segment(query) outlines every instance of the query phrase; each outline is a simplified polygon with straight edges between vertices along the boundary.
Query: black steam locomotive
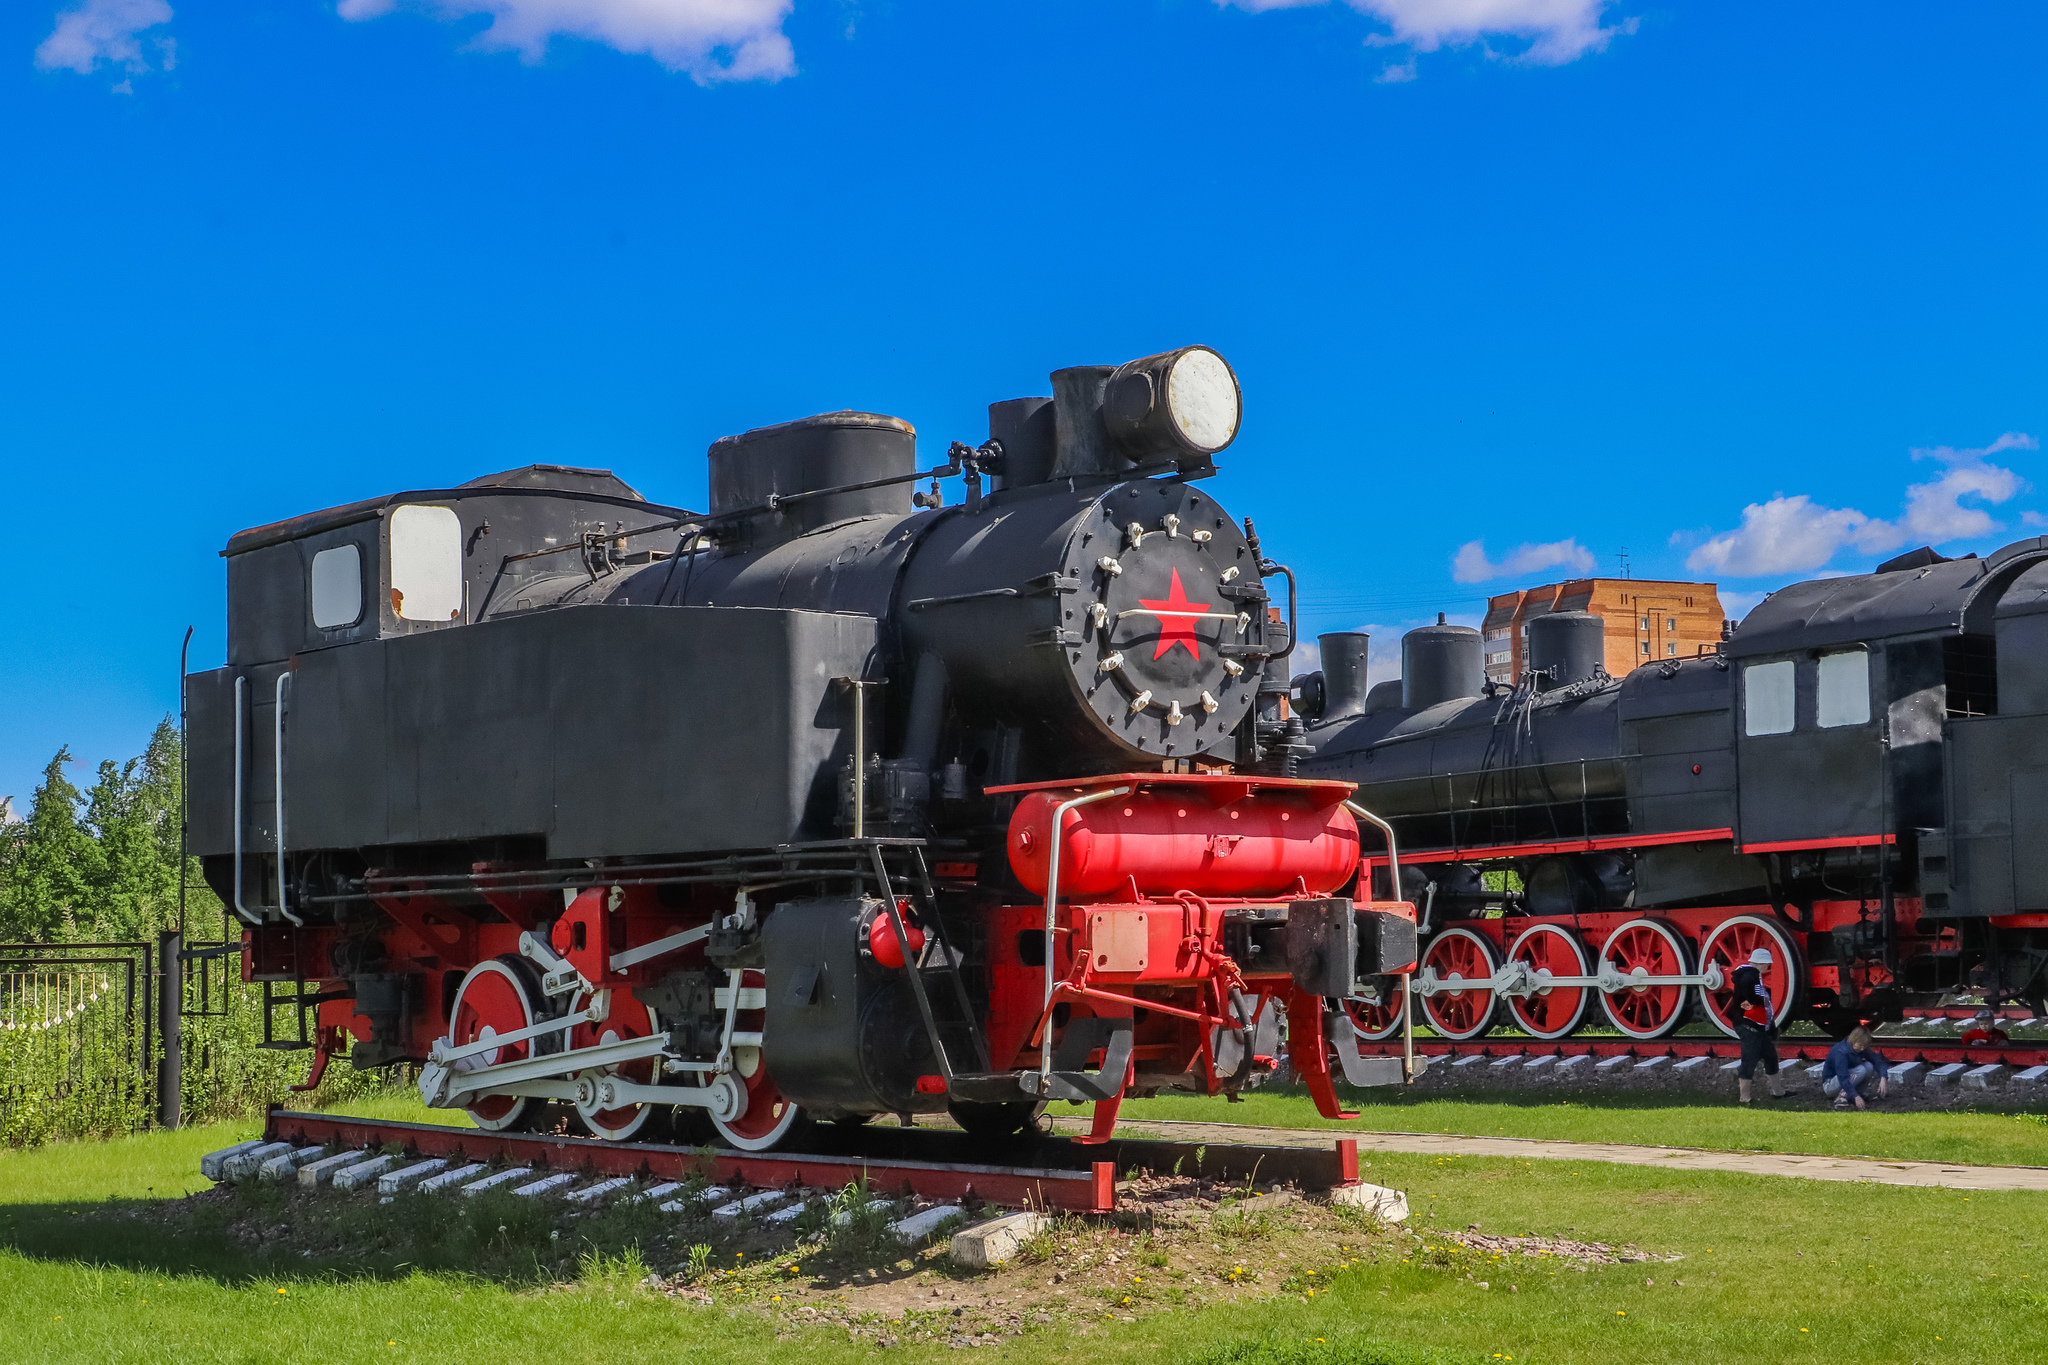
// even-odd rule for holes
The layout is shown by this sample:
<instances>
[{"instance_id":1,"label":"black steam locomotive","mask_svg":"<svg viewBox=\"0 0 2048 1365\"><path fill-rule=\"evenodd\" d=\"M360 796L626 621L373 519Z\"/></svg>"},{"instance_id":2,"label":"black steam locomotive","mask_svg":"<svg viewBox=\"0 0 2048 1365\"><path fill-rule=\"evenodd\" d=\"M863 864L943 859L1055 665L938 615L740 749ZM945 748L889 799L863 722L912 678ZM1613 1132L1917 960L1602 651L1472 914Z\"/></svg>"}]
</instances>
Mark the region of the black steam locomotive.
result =
<instances>
[{"instance_id":1,"label":"black steam locomotive","mask_svg":"<svg viewBox=\"0 0 2048 1365\"><path fill-rule=\"evenodd\" d=\"M1103 1132L1124 1093L1235 1091L1274 1065L1280 1011L1294 1020L1296 1067L1384 1080L1340 1030L1321 1027L1321 999L1348 991L1364 924L1379 970L1398 969L1401 914L1331 899L1353 877L1359 841L1340 784L1293 780L1282 697L1289 633L1265 587L1276 566L1200 484L1239 428L1238 381L1215 351L1195 346L1123 364L1055 372L1052 395L993 404L988 441L920 469L910 425L875 413L835 412L723 439L710 448L710 512L650 504L609 473L545 466L359 503L244 532L229 542L229 662L190 679L191 839L213 888L247 923L247 973L276 986L285 1040L364 1063L420 1062L422 1093L491 1127L520 1128L569 1109L594 1134L624 1139L672 1112L743 1148L775 1146L802 1120L946 1110L980 1130L1013 1129L1049 1100L1094 1101ZM939 480L962 478L965 500L943 506Z\"/></svg>"},{"instance_id":2,"label":"black steam locomotive","mask_svg":"<svg viewBox=\"0 0 2048 1365\"><path fill-rule=\"evenodd\" d=\"M1662 1038L1697 1014L1732 1035L1731 967L1766 947L1780 1020L1809 1016L1833 1030L1967 995L1991 1005L2020 1000L2042 1014L2048 975L2048 540L2037 537L1979 560L1912 551L1868 574L1799 583L1769 596L1709 655L1647 664L1616 680L1603 671L1601 620L1582 609L1535 617L1528 630L1530 670L1513 686L1484 682L1479 632L1440 623L1405 636L1403 680L1366 689L1363 636L1324 636L1324 672L1295 681L1312 724L1302 773L1358 783L1359 797L1400 831L1402 891L1418 904L1427 945L1413 989L1431 1026L1452 1039L1475 1038L1502 1023L1551 1040L1599 1019L1633 1038ZM1368 1038L1398 1029L1404 1001L1384 982L1354 1014Z\"/></svg>"}]
</instances>

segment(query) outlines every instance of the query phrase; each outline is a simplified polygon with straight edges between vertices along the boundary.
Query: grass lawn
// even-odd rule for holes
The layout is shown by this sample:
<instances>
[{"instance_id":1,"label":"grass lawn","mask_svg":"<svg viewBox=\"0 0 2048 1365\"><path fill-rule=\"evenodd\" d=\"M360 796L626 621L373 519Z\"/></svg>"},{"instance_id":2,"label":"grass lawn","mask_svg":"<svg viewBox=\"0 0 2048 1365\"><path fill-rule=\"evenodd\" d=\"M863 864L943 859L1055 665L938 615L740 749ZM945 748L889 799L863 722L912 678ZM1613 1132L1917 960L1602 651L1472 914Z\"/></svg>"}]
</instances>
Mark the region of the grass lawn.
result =
<instances>
[{"instance_id":1,"label":"grass lawn","mask_svg":"<svg viewBox=\"0 0 2048 1365\"><path fill-rule=\"evenodd\" d=\"M2048 1166L2048 1115L1990 1110L1888 1112L1878 1105L1865 1112L1779 1108L1677 1103L1667 1094L1559 1098L1524 1094L1451 1097L1352 1092L1344 1101L1362 1115L1349 1123L1323 1119L1303 1092L1280 1090L1250 1092L1242 1104L1225 1105L1207 1097L1167 1097L1125 1103L1120 1118L1234 1123L1263 1126L1461 1134L1953 1162Z\"/></svg>"},{"instance_id":2,"label":"grass lawn","mask_svg":"<svg viewBox=\"0 0 2048 1365\"><path fill-rule=\"evenodd\" d=\"M1017 1365L1060 1357L1157 1365L1356 1365L1367 1361L1574 1362L2008 1362L2048 1356L2048 1195L1912 1189L1600 1165L1377 1154L1368 1176L1409 1190L1424 1248L1449 1245L1429 1227L1564 1236L1684 1254L1684 1260L1575 1271L1543 1260L1494 1261L1464 1278L1471 1257L1408 1245L1348 1270L1326 1264L1316 1298L1286 1296L1254 1306L1167 1313L1091 1328L1085 1341L1065 1327L984 1350ZM149 1223L94 1218L95 1212L199 1189L198 1156L251 1130L246 1124L0 1155L0 1355L11 1361L306 1361L616 1362L627 1360L832 1363L875 1354L840 1331L802 1328L757 1310L692 1307L598 1274L548 1287L406 1268L288 1265L222 1237L174 1236Z\"/></svg>"}]
</instances>

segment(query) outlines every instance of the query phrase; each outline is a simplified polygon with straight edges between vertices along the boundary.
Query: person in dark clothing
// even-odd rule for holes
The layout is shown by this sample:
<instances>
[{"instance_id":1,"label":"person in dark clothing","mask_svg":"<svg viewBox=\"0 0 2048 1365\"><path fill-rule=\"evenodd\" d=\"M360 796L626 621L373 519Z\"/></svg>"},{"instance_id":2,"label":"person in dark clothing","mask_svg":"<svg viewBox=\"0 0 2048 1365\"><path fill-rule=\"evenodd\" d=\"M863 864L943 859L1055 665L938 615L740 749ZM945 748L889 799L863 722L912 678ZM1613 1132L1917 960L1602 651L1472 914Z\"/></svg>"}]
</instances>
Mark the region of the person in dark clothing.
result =
<instances>
[{"instance_id":1,"label":"person in dark clothing","mask_svg":"<svg viewBox=\"0 0 2048 1365\"><path fill-rule=\"evenodd\" d=\"M1872 1046L1872 1035L1867 1028L1859 1026L1831 1048L1824 1064L1823 1092L1835 1096L1835 1108L1846 1108L1852 1103L1858 1111L1867 1108L1862 1088L1875 1076L1879 1098L1888 1095L1889 1061Z\"/></svg>"},{"instance_id":2,"label":"person in dark clothing","mask_svg":"<svg viewBox=\"0 0 2048 1365\"><path fill-rule=\"evenodd\" d=\"M1784 1091L1778 1080L1779 1060L1774 1040L1776 1023L1770 992L1763 980L1763 972L1774 961L1768 948L1756 948L1747 962L1737 968L1732 975L1736 1032L1741 1051L1738 1072L1739 1103L1748 1104L1752 1102L1752 1079L1760 1062L1763 1066L1772 1098L1782 1098Z\"/></svg>"}]
</instances>

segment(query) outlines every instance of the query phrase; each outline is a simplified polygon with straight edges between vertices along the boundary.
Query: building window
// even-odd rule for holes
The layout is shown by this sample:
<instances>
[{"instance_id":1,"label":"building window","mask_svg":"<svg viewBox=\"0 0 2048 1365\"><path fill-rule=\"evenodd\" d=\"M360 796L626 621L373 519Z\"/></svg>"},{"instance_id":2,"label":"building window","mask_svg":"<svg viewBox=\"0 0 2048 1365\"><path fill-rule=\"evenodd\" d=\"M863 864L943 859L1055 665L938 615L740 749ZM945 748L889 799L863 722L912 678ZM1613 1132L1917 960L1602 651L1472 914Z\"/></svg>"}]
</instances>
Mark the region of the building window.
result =
<instances>
[{"instance_id":1,"label":"building window","mask_svg":"<svg viewBox=\"0 0 2048 1365\"><path fill-rule=\"evenodd\" d=\"M1817 724L1824 728L1866 724L1870 718L1869 673L1867 653L1859 650L1824 655L1819 659L1817 697Z\"/></svg>"},{"instance_id":2,"label":"building window","mask_svg":"<svg viewBox=\"0 0 2048 1365\"><path fill-rule=\"evenodd\" d=\"M1666 653L1667 657L1675 657L1676 653L1676 643L1667 643L1666 648Z\"/></svg>"},{"instance_id":3,"label":"building window","mask_svg":"<svg viewBox=\"0 0 2048 1365\"><path fill-rule=\"evenodd\" d=\"M1747 666L1743 673L1745 732L1749 736L1789 733L1794 729L1795 664L1789 660Z\"/></svg>"},{"instance_id":4,"label":"building window","mask_svg":"<svg viewBox=\"0 0 2048 1365\"><path fill-rule=\"evenodd\" d=\"M1647 641L1643 641L1640 646L1640 652L1643 657L1649 657L1651 654L1651 644Z\"/></svg>"},{"instance_id":5,"label":"building window","mask_svg":"<svg viewBox=\"0 0 2048 1365\"><path fill-rule=\"evenodd\" d=\"M1650 620L1646 615L1639 618L1639 630L1645 632L1649 631L1650 627Z\"/></svg>"},{"instance_id":6,"label":"building window","mask_svg":"<svg viewBox=\"0 0 2048 1365\"><path fill-rule=\"evenodd\" d=\"M1667 632L1675 633L1679 627L1675 617L1669 617L1667 620Z\"/></svg>"}]
</instances>

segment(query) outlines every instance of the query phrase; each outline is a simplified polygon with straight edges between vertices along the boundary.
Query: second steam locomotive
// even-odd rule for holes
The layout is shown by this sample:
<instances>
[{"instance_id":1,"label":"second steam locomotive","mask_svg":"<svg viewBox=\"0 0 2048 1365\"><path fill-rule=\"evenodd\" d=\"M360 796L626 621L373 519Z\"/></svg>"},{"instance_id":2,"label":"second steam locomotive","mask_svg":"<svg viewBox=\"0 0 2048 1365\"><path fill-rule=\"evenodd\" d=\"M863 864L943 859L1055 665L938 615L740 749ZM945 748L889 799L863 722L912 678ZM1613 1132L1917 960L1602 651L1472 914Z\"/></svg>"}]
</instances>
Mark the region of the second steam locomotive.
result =
<instances>
[{"instance_id":1,"label":"second steam locomotive","mask_svg":"<svg viewBox=\"0 0 2048 1365\"><path fill-rule=\"evenodd\" d=\"M1709 654L1646 664L1616 680L1601 667L1603 626L1584 594L1529 622L1530 669L1512 686L1485 681L1478 631L1440 623L1405 636L1403 679L1366 689L1361 636L1324 636L1324 673L1298 680L1311 715L1302 774L1349 782L1401 835L1400 890L1418 905L1426 945L1411 996L1438 1035L1465 1041L1506 1026L1543 1042L1599 1026L1642 1041L1668 1037L1692 1019L1733 1035L1731 969L1762 947L1779 1023L1805 1017L1840 1035L1858 1021L1898 1020L1908 1006L2048 1004L2048 538L1958 560L1918 549L1867 574L1802 582L1770 595ZM1347 1004L1364 1039L1389 1039L1402 1025L1406 1000L1390 977ZM1965 1040L2003 1043L1994 1016Z\"/></svg>"}]
</instances>

